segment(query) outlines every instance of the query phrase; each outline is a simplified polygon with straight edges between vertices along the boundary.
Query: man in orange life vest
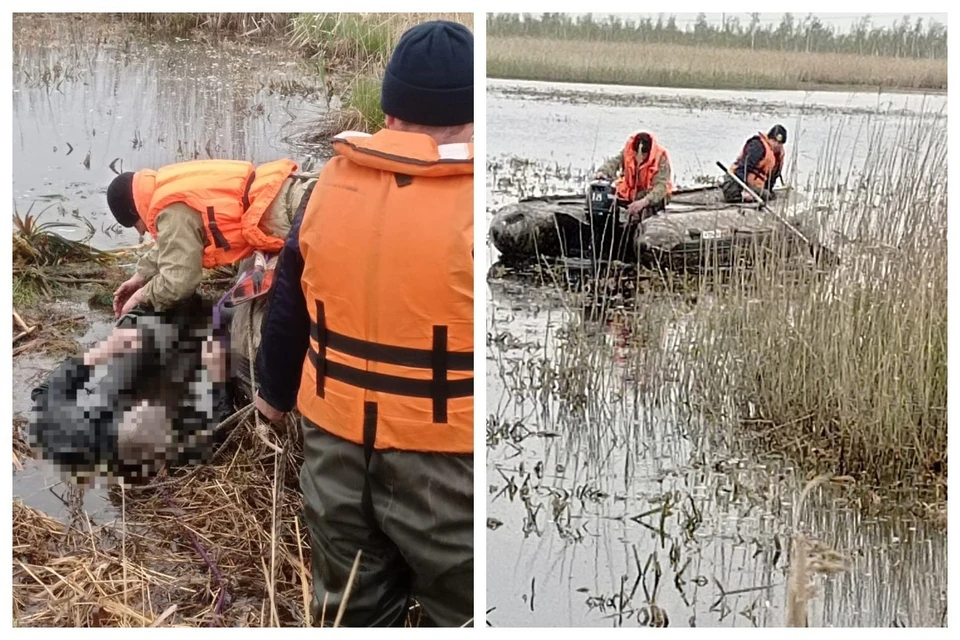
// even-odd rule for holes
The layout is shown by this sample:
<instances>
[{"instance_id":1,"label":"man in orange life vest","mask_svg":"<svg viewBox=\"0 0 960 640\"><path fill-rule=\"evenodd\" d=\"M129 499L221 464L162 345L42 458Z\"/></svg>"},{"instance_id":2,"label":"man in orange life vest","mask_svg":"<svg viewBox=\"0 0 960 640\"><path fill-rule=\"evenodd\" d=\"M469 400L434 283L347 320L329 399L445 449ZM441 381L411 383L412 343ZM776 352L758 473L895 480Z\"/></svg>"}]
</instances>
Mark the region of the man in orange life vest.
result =
<instances>
[{"instance_id":1,"label":"man in orange life vest","mask_svg":"<svg viewBox=\"0 0 960 640\"><path fill-rule=\"evenodd\" d=\"M276 253L281 249L299 200L314 177L295 174L298 167L292 160L282 159L256 167L247 161L203 160L172 164L158 169L124 173L114 178L107 191L107 201L113 215L122 226L136 228L141 234L149 232L157 243L140 259L135 274L120 286L114 296L114 313L119 318L141 304L159 311L170 309L190 297L200 283L203 269L236 263L252 255L256 249Z\"/></svg>"},{"instance_id":2,"label":"man in orange life vest","mask_svg":"<svg viewBox=\"0 0 960 640\"><path fill-rule=\"evenodd\" d=\"M258 410L273 421L297 407L302 415L304 460L300 476L306 522L311 536L315 608L325 603L327 621L337 612L357 553L363 551L342 622L348 626L402 626L411 600L419 602L429 621L439 626L462 626L473 619L473 113L473 36L467 28L451 22L433 21L414 26L401 37L385 71L381 96L386 128L371 136L349 132L333 138L334 157L325 165L313 190L298 212L280 257L257 352Z\"/></svg>"},{"instance_id":3,"label":"man in orange life vest","mask_svg":"<svg viewBox=\"0 0 960 640\"><path fill-rule=\"evenodd\" d=\"M627 212L631 217L635 216L642 220L663 210L673 190L670 162L667 152L649 132L639 132L628 138L623 150L619 155L607 161L598 172L597 177L608 179L616 172L621 174L616 184L617 197L619 201L628 203Z\"/></svg>"},{"instance_id":4,"label":"man in orange life vest","mask_svg":"<svg viewBox=\"0 0 960 640\"><path fill-rule=\"evenodd\" d=\"M738 178L745 183L758 195L766 201L775 199L774 187L776 180L781 177L784 155L784 145L787 139L787 130L779 124L771 128L767 134L759 133L747 140L737 159L729 169ZM748 202L753 200L752 196L729 176L725 176L722 186L725 202Z\"/></svg>"}]
</instances>

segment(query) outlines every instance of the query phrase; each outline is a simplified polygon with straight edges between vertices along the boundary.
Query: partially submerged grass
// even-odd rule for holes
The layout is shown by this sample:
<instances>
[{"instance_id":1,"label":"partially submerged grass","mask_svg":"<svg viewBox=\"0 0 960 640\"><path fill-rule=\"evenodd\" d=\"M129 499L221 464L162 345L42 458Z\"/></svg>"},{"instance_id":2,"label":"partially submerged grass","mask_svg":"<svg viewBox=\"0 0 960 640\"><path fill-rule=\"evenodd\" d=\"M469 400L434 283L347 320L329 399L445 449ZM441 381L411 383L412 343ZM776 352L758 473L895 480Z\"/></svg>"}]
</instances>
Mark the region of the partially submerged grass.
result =
<instances>
[{"instance_id":1,"label":"partially submerged grass","mask_svg":"<svg viewBox=\"0 0 960 640\"><path fill-rule=\"evenodd\" d=\"M33 306L45 297L51 297L65 284L69 284L74 276L73 266L79 263L105 268L116 260L113 254L95 249L86 243L90 236L79 241L66 238L56 231L77 228L73 224L55 221L40 222L40 218L49 207L36 214L32 214L33 204L23 216L16 210L13 217L14 231L12 238L13 248L13 304L18 307Z\"/></svg>"},{"instance_id":2,"label":"partially submerged grass","mask_svg":"<svg viewBox=\"0 0 960 640\"><path fill-rule=\"evenodd\" d=\"M286 34L290 27L290 14L280 13L249 12L245 13L240 12L232 13L124 13L116 14L124 21L130 21L144 25L153 30L184 36L196 31L245 37L262 37Z\"/></svg>"},{"instance_id":3,"label":"partially submerged grass","mask_svg":"<svg viewBox=\"0 0 960 640\"><path fill-rule=\"evenodd\" d=\"M374 133L384 126L384 115L380 106L380 95L383 71L397 42L404 32L416 24L432 20L447 20L457 22L472 29L473 19L472 14L447 13L407 13L381 14L326 13L322 14L300 14L292 19L291 44L310 56L322 59L326 69L339 68L345 69L349 76L343 89L340 107L323 116L308 135L308 139L324 139L346 130L355 130Z\"/></svg>"},{"instance_id":4,"label":"partially submerged grass","mask_svg":"<svg viewBox=\"0 0 960 640\"><path fill-rule=\"evenodd\" d=\"M947 91L947 59L915 59L785 51L762 51L667 44L590 41L569 41L543 38L487 37L487 73L489 77L532 80L628 85L724 89L797 89L867 87L874 88Z\"/></svg>"},{"instance_id":5,"label":"partially submerged grass","mask_svg":"<svg viewBox=\"0 0 960 640\"><path fill-rule=\"evenodd\" d=\"M380 101L382 80L378 77L368 76L357 76L348 90L347 96L342 107L330 116L328 132L332 135L348 130L360 131L374 133L384 126L384 114L382 110Z\"/></svg>"}]
</instances>

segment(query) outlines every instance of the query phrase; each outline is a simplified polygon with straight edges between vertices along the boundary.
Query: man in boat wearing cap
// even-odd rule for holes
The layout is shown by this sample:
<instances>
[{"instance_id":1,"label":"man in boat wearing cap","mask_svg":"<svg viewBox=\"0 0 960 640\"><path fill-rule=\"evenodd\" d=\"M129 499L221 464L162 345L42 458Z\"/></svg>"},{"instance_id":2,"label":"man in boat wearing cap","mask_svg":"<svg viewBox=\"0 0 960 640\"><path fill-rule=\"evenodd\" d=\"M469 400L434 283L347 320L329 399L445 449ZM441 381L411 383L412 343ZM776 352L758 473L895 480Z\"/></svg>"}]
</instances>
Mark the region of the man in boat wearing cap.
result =
<instances>
[{"instance_id":1,"label":"man in boat wearing cap","mask_svg":"<svg viewBox=\"0 0 960 640\"><path fill-rule=\"evenodd\" d=\"M618 200L627 204L627 212L631 218L642 220L663 210L673 191L671 168L667 152L649 132L639 132L629 137L623 150L619 155L607 161L597 173L597 178L610 180L614 174L619 174L616 184L616 191Z\"/></svg>"},{"instance_id":2,"label":"man in boat wearing cap","mask_svg":"<svg viewBox=\"0 0 960 640\"><path fill-rule=\"evenodd\" d=\"M119 174L108 187L107 202L119 225L153 235L156 243L140 260L133 276L123 283L114 294L114 314L119 318L139 306L162 311L191 296L201 281L203 269L236 263L251 257L256 250L276 253L281 249L294 213L308 186L316 178L297 174L297 164L290 160L282 159L256 167L248 161L202 160L172 164L156 170L147 169Z\"/></svg>"},{"instance_id":3,"label":"man in boat wearing cap","mask_svg":"<svg viewBox=\"0 0 960 640\"><path fill-rule=\"evenodd\" d=\"M759 133L748 139L734 164L728 169L766 202L776 198L773 190L776 180L781 178L784 156L784 145L787 139L787 131L782 125L776 124L767 134ZM725 176L722 186L725 202L751 202L754 198L735 180L729 176Z\"/></svg>"},{"instance_id":4,"label":"man in boat wearing cap","mask_svg":"<svg viewBox=\"0 0 960 640\"><path fill-rule=\"evenodd\" d=\"M346 131L333 139L334 156L325 166L303 209L298 212L280 257L257 352L258 409L272 421L297 407L302 415L304 460L300 475L305 518L311 538L315 614L324 604L329 622L347 597L342 623L347 626L403 626L412 599L419 603L431 623L445 627L465 626L473 619L473 406L473 167L474 46L472 33L461 24L433 20L411 28L401 37L386 68L380 97L386 127L373 135ZM358 552L362 552L351 593L344 594Z\"/></svg>"}]
</instances>

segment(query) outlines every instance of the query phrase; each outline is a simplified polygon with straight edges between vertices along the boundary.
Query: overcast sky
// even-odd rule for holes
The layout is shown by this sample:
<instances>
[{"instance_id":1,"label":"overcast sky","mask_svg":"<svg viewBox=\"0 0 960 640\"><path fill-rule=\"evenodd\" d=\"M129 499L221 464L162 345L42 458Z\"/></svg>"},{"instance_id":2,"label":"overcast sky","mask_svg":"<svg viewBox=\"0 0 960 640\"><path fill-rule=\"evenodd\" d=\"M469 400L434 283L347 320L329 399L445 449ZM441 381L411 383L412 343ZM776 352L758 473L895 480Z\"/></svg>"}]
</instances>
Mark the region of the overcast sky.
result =
<instances>
[{"instance_id":1,"label":"overcast sky","mask_svg":"<svg viewBox=\"0 0 960 640\"><path fill-rule=\"evenodd\" d=\"M910 13L905 11L894 13L869 13L872 25L882 27L891 26L902 19L905 15L909 15L912 22L919 18L923 18L925 26L932 19L943 24L947 24L947 13ZM698 13L675 13L671 14L647 13L621 13L615 14L593 13L596 18L607 15L617 15L626 20L637 20L644 17L650 17L655 21L658 16L662 15L665 21L670 15L675 16L678 27L682 29L693 25L697 17ZM824 24L832 26L840 32L848 31L865 14L859 13L814 13ZM751 13L705 13L706 19L712 23L721 23L724 15L728 18L734 17L738 18L741 24L748 25L751 19ZM762 26L771 23L775 25L781 21L784 13L767 13L761 12L759 15ZM808 14L801 12L792 12L795 19L801 20ZM585 15L585 13L575 13L571 15Z\"/></svg>"}]
</instances>

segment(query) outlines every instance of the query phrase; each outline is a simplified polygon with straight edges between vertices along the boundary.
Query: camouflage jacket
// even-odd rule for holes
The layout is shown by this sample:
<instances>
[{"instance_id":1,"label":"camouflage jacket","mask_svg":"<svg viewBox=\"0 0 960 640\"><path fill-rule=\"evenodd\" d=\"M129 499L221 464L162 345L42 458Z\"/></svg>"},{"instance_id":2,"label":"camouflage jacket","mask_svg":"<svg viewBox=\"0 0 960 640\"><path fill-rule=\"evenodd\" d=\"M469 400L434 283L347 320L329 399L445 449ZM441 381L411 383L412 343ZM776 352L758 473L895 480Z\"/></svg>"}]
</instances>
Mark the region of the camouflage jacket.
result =
<instances>
[{"instance_id":1,"label":"camouflage jacket","mask_svg":"<svg viewBox=\"0 0 960 640\"><path fill-rule=\"evenodd\" d=\"M651 205L655 205L662 202L666 202L667 198L667 189L671 174L671 170L669 159L665 157L661 162L659 170L654 179L654 185L650 190L646 191L639 190L634 200L638 200L647 197ZM602 165L598 171L612 179L616 177L617 173L622 170L623 158L622 152L616 156L609 159Z\"/></svg>"}]
</instances>

